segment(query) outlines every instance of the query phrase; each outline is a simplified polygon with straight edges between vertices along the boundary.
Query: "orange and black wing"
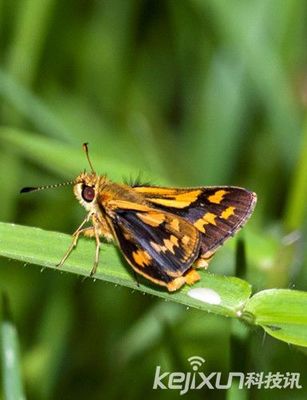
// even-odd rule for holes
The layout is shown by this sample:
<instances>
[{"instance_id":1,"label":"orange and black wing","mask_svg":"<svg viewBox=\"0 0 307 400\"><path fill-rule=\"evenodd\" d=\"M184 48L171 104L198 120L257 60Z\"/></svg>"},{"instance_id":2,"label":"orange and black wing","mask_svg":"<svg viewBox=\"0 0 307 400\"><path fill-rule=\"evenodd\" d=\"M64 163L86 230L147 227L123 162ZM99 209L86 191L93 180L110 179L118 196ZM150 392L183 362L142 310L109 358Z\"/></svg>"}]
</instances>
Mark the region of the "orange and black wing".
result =
<instances>
[{"instance_id":1,"label":"orange and black wing","mask_svg":"<svg viewBox=\"0 0 307 400\"><path fill-rule=\"evenodd\" d=\"M153 206L179 216L187 221L195 227L201 234L201 249L200 256L203 258L208 258L214 253L217 248L223 244L225 240L236 233L245 223L252 213L256 203L256 194L245 189L237 187L222 187L184 188L167 188L147 186L134 187L135 191L143 195Z\"/></svg>"},{"instance_id":2,"label":"orange and black wing","mask_svg":"<svg viewBox=\"0 0 307 400\"><path fill-rule=\"evenodd\" d=\"M188 222L181 218L166 212L148 208L141 210L136 210L130 209L129 204L125 202L125 208L117 208L110 214L112 226L118 243L121 250L126 259L135 271L139 273L148 279L160 285L167 286L169 290L176 290L185 283L183 276L190 268L199 255L200 247L200 235L198 230ZM195 277L194 281L199 279Z\"/></svg>"}]
</instances>

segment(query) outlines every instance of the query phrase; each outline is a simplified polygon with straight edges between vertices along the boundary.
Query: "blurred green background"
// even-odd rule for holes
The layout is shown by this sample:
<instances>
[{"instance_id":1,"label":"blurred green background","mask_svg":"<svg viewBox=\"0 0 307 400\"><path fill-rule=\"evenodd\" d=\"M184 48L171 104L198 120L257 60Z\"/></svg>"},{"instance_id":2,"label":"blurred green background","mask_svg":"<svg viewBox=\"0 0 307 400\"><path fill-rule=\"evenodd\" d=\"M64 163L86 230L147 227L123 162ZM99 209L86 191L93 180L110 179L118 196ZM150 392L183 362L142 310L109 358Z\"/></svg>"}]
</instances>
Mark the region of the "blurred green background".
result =
<instances>
[{"instance_id":1,"label":"blurred green background","mask_svg":"<svg viewBox=\"0 0 307 400\"><path fill-rule=\"evenodd\" d=\"M246 240L248 266L247 278L255 290L274 287L307 289L306 211L307 197L307 62L307 3L302 0L260 0L256 1L196 0L97 1L16 0L0 2L0 143L1 195L0 220L70 233L78 226L84 214L69 188L47 191L22 197L18 194L20 187L61 182L75 177L88 166L81 148L82 142L89 142L94 165L99 164L99 171L118 181L139 175L153 183L183 186L204 185L241 185L258 193L258 204L254 215L242 233ZM307 383L306 351L265 336L261 330L251 330L235 321L192 310L114 285L82 278L1 259L0 290L7 292L19 335L23 377L27 395L31 399L103 399L179 398L176 390L152 391L155 367L160 364L164 371L189 371L188 357L197 355L206 359L206 372L251 371L300 372L303 389L269 390L190 391L187 398L278 399L305 399ZM234 251L226 244L209 267L215 272L234 275Z\"/></svg>"}]
</instances>

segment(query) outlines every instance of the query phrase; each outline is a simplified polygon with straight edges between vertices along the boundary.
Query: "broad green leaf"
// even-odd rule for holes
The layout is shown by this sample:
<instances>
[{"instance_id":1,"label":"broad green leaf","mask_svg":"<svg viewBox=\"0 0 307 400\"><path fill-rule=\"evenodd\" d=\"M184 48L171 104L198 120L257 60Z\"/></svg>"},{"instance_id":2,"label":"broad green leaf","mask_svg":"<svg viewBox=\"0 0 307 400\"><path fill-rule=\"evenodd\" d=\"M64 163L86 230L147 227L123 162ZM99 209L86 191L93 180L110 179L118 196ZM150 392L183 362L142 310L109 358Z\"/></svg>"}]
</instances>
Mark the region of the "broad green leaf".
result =
<instances>
[{"instance_id":1,"label":"broad green leaf","mask_svg":"<svg viewBox=\"0 0 307 400\"><path fill-rule=\"evenodd\" d=\"M170 294L165 289L153 286L149 282L139 278L140 282L138 286L130 267L123 260L119 252L114 245L102 243L100 262L95 278L121 285L179 303L226 316L240 317L245 303L250 295L251 289L248 283L238 278L215 275L204 271L200 272L202 279L191 288L187 286L175 293ZM71 237L65 234L47 231L41 229L11 224L0 223L0 255L6 257L28 263L56 269L56 265L60 260L71 242ZM77 249L73 251L62 268L65 271L88 276L94 259L95 240L81 238L78 244Z\"/></svg>"},{"instance_id":2,"label":"broad green leaf","mask_svg":"<svg viewBox=\"0 0 307 400\"><path fill-rule=\"evenodd\" d=\"M265 331L274 337L281 340L298 345L307 346L307 292L285 289L268 289L260 292L254 295L247 303L244 309L243 318L257 325L262 326Z\"/></svg>"}]
</instances>

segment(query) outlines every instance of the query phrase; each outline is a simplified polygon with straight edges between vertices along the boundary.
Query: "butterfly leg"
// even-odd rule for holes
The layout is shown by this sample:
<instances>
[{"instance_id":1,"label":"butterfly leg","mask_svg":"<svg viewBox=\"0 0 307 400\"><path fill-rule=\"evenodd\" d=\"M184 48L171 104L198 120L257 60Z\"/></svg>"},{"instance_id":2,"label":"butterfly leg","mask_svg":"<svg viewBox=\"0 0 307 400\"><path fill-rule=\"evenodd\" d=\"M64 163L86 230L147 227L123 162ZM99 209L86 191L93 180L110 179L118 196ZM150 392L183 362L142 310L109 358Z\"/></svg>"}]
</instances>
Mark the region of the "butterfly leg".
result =
<instances>
[{"instance_id":1,"label":"butterfly leg","mask_svg":"<svg viewBox=\"0 0 307 400\"><path fill-rule=\"evenodd\" d=\"M96 245L95 258L94 264L92 269L90 273L90 276L92 276L96 273L99 262L100 244L99 231L94 224L93 228L96 241Z\"/></svg>"},{"instance_id":2,"label":"butterfly leg","mask_svg":"<svg viewBox=\"0 0 307 400\"><path fill-rule=\"evenodd\" d=\"M90 228L83 228L84 224L88 222L89 218L89 216L87 216L78 228L72 235L73 239L71 244L61 260L56 266L58 268L60 268L64 263L74 248L76 247L80 234L82 234L89 229L92 229Z\"/></svg>"}]
</instances>

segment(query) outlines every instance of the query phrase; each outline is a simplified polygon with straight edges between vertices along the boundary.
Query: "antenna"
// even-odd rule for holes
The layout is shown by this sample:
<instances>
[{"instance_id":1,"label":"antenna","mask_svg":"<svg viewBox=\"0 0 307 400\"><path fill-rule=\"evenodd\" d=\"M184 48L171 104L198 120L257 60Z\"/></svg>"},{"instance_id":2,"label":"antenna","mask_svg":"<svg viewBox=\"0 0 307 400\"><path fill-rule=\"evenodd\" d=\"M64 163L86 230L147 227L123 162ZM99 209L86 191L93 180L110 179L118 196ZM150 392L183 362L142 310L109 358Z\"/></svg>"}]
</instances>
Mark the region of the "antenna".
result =
<instances>
[{"instance_id":1,"label":"antenna","mask_svg":"<svg viewBox=\"0 0 307 400\"><path fill-rule=\"evenodd\" d=\"M56 184L47 185L36 187L25 187L20 190L20 193L26 193L30 192L37 191L54 188L58 188L59 187L71 185L75 183L75 181L67 181L69 182L65 182Z\"/></svg>"},{"instance_id":2,"label":"antenna","mask_svg":"<svg viewBox=\"0 0 307 400\"><path fill-rule=\"evenodd\" d=\"M88 143L83 143L83 147L82 145L84 151L85 151L88 162L92 171L92 173L96 174L95 173L95 171L91 162L89 155L88 147Z\"/></svg>"},{"instance_id":3,"label":"antenna","mask_svg":"<svg viewBox=\"0 0 307 400\"><path fill-rule=\"evenodd\" d=\"M75 179L74 181L69 181L61 183L55 184L47 185L36 187L25 187L20 190L20 193L26 193L35 191L39 191L47 189L56 188L64 186L72 185L75 183ZM83 143L83 150L85 151L88 162L93 173L95 174L95 172L89 156L88 145L88 143Z\"/></svg>"}]
</instances>

